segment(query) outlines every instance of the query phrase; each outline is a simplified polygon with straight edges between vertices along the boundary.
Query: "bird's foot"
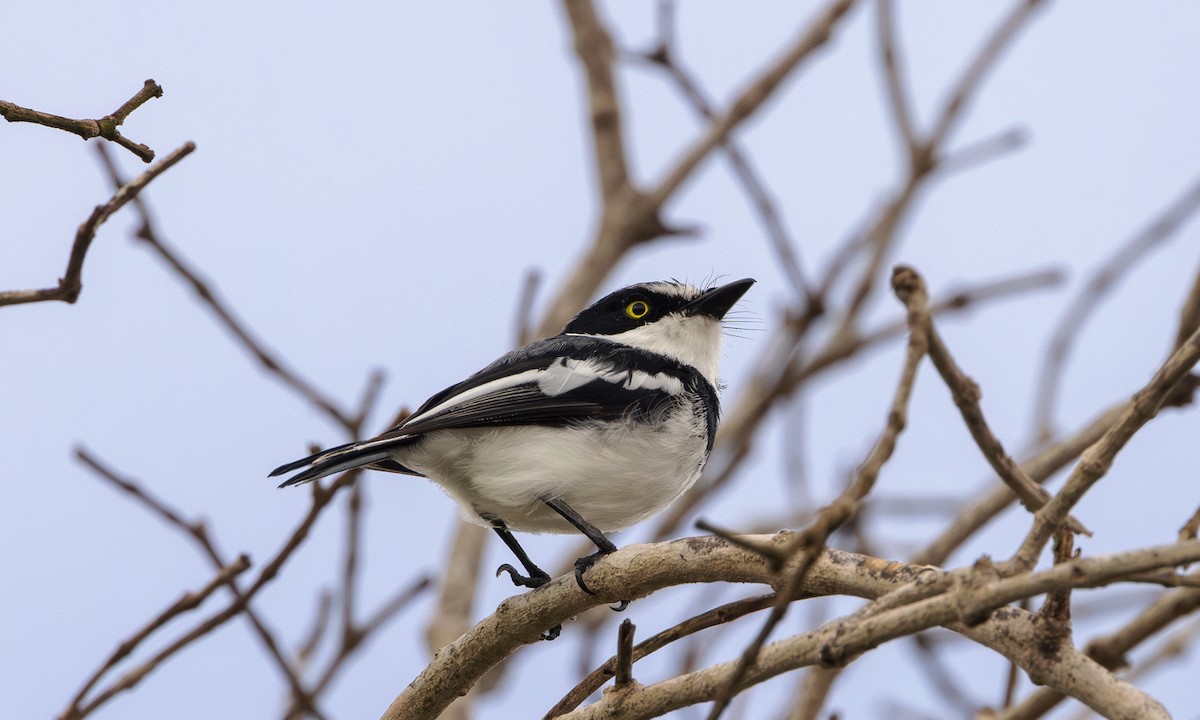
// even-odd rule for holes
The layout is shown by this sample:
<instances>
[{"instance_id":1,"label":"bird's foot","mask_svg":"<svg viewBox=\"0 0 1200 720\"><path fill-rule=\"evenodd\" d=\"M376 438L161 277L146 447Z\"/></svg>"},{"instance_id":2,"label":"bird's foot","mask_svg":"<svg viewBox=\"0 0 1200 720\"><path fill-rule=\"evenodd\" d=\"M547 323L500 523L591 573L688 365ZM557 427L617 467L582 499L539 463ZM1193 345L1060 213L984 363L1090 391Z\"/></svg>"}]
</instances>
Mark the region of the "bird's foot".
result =
<instances>
[{"instance_id":1,"label":"bird's foot","mask_svg":"<svg viewBox=\"0 0 1200 720\"><path fill-rule=\"evenodd\" d=\"M535 572L531 572L530 576L523 575L510 564L505 563L498 567L496 571L496 576L499 577L502 573L507 572L514 585L522 587L533 588L538 588L547 583L552 579L549 575L539 569ZM554 633L555 638L558 633Z\"/></svg>"},{"instance_id":2,"label":"bird's foot","mask_svg":"<svg viewBox=\"0 0 1200 720\"><path fill-rule=\"evenodd\" d=\"M601 558L615 550L613 550L602 550L587 556L577 559L574 565L575 569L575 578L580 589L586 593L592 595L597 594L589 588L587 586L583 579L583 573L593 565ZM614 612L623 612L630 604L628 600L622 600L615 606L609 606Z\"/></svg>"},{"instance_id":3,"label":"bird's foot","mask_svg":"<svg viewBox=\"0 0 1200 720\"><path fill-rule=\"evenodd\" d=\"M510 564L505 563L498 567L496 574L498 578L502 573L507 572L514 585L531 588L538 588L552 580L549 575L539 569L530 576L524 576ZM548 641L554 640L561 634L562 626L557 625L542 633L541 639Z\"/></svg>"}]
</instances>

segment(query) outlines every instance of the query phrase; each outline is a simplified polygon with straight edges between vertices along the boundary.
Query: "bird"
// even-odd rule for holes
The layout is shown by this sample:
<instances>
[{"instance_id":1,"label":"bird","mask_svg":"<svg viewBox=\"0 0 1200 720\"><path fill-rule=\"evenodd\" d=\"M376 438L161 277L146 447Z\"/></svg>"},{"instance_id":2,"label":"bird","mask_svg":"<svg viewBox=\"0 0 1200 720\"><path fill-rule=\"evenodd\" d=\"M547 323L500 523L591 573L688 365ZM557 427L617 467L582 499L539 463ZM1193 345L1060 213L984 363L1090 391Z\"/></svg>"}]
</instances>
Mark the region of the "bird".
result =
<instances>
[{"instance_id":1,"label":"bird","mask_svg":"<svg viewBox=\"0 0 1200 720\"><path fill-rule=\"evenodd\" d=\"M713 446L719 418L718 369L722 343L722 320L756 280L749 278L703 289L678 281L643 282L612 292L577 314L557 335L532 342L504 355L466 379L434 395L404 420L376 437L330 448L274 469L272 477L298 471L279 486L294 486L357 467L425 477L439 485L457 504L464 519L493 529L522 565L524 574L506 562L495 573L507 572L515 585L535 589L552 579L527 554L512 533L583 533L598 550L575 561L576 584L590 594L583 575L598 559L618 549L605 534L632 526L666 507L697 481Z\"/></svg>"}]
</instances>

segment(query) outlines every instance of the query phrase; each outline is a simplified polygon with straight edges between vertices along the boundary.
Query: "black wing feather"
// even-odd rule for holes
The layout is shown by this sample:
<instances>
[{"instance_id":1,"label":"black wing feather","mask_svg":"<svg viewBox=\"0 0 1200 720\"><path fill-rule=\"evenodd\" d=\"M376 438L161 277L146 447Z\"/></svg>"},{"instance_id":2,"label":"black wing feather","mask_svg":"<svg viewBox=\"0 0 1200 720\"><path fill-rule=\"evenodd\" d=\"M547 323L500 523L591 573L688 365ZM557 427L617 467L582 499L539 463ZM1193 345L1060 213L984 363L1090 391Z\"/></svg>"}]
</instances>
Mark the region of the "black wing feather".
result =
<instances>
[{"instance_id":1,"label":"black wing feather","mask_svg":"<svg viewBox=\"0 0 1200 720\"><path fill-rule=\"evenodd\" d=\"M613 373L645 372L652 375L664 373L681 381L686 393L696 394L708 412L709 448L715 432L718 408L715 390L699 372L667 357L636 351L620 344L589 337L561 335L537 341L505 355L472 376L434 395L406 420L371 440L340 446L288 464L271 473L277 475L311 465L309 469L288 480L285 484L307 481L336 472L360 459L359 465L397 472L413 472L386 456L387 451L419 440L421 435L437 430L536 424L561 425L590 420L611 420L632 414L648 417L663 411L681 399L662 389L628 389L622 383L598 378L550 397L534 382L516 384L457 403L435 413L428 412L448 400L487 383L532 370L544 370L565 359L597 362Z\"/></svg>"}]
</instances>

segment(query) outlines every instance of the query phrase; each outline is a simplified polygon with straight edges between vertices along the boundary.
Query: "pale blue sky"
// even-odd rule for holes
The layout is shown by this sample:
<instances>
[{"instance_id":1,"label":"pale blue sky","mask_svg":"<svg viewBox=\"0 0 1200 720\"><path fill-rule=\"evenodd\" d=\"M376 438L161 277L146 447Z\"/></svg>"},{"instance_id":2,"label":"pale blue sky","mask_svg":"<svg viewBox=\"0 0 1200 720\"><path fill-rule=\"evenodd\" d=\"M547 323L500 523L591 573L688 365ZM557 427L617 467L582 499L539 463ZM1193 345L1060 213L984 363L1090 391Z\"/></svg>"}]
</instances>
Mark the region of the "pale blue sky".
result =
<instances>
[{"instance_id":1,"label":"pale blue sky","mask_svg":"<svg viewBox=\"0 0 1200 720\"><path fill-rule=\"evenodd\" d=\"M167 239L197 265L258 333L307 377L348 406L374 367L389 372L376 425L488 362L510 345L521 278L532 268L544 276L539 308L590 239L597 212L581 83L559 8L546 3L153 3L86 5L48 0L0 9L0 99L71 117L109 113L152 76L166 91L131 116L124 133L164 153L191 139L199 148L146 193ZM79 442L192 517L205 517L225 551L267 559L307 505L305 493L277 491L265 472L316 443L341 442L336 430L248 361L155 258L131 240L125 212L104 226L87 261L80 302L0 308L0 536L3 609L0 618L0 703L13 718L54 716L117 641L211 573L190 544L88 474L70 456ZM898 259L920 267L934 291L1051 265L1069 272L1069 286L945 322L943 332L965 369L981 383L988 419L1012 448L1028 440L1033 381L1049 329L1086 273L1200 177L1199 5L1089 2L1052 3L991 76L956 137L958 147L1016 126L1031 137L1024 150L930 188L905 229ZM827 50L738 135L772 189L807 264L821 264L900 173L874 57L874 9L864 4ZM30 125L0 124L0 290L48 286L62 273L75 227L110 193L91 147L69 135ZM834 492L879 429L900 361L895 349L854 361L806 396L803 412L780 413L738 487L702 512L726 527L764 517L788 500L780 440L803 431L806 467L823 498ZM1192 222L1168 247L1141 266L1086 326L1063 389L1061 419L1072 427L1143 383L1163 356L1200 254L1200 225ZM744 305L769 327L790 296L753 213L722 159L714 158L668 207L668 217L704 230L696 239L663 241L632 253L603 288L664 277L757 277ZM1200 500L1195 413L1168 412L1135 440L1079 512L1097 535L1082 547L1098 553L1169 541ZM282 686L242 622L233 622L108 706L96 718L268 717L278 713ZM419 479L371 476L363 607L441 562L456 511L438 490ZM810 3L685 3L679 14L681 51L713 96L725 99L815 11ZM920 380L907 434L879 489L888 495L967 495L986 473L942 385L927 368ZM898 3L918 116L928 121L965 60L1009 3ZM423 665L428 600L413 607L351 665L326 706L338 718L376 717ZM660 75L626 66L619 76L636 177L654 180L699 127ZM338 557L339 525L331 515L258 604L288 642L296 642ZM561 640L525 650L509 687L479 706L480 718L523 717L544 712L578 676L571 625ZM870 717L895 695L940 717L927 684L899 645L855 663L831 700L850 717ZM1195 657L1143 681L1182 718L1200 706ZM622 45L645 48L653 35L653 3L603 4ZM980 701L996 702L1002 690L998 660L963 645L959 670ZM690 587L629 609L646 635L697 601ZM1012 512L953 560L1011 552L1024 518ZM735 399L767 332L728 343L726 402ZM747 716L769 718L793 687L793 676L775 681ZM898 553L926 538L933 524L887 525ZM527 542L536 557L561 557L575 541L542 537ZM481 614L514 591L506 583L486 581ZM503 547L490 543L485 568L506 560ZM872 317L897 317L895 304L883 298ZM1078 625L1081 639L1120 620ZM135 157L116 153L127 174L143 169ZM797 611L786 629L800 632L812 618ZM713 660L735 655L731 642Z\"/></svg>"}]
</instances>

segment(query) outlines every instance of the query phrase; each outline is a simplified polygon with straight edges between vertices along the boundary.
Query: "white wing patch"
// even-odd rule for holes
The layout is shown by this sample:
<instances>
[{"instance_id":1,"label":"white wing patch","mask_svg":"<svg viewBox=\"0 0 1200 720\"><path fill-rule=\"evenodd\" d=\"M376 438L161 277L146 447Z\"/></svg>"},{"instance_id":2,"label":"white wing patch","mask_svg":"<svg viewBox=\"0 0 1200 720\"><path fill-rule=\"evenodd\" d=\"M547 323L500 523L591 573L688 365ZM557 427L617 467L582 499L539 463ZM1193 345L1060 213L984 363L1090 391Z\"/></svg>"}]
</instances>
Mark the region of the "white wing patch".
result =
<instances>
[{"instance_id":1,"label":"white wing patch","mask_svg":"<svg viewBox=\"0 0 1200 720\"><path fill-rule=\"evenodd\" d=\"M410 417L405 423L411 423L427 418L456 405L514 386L534 381L546 371L539 369L533 369L496 379L468 389L447 399L417 416Z\"/></svg>"},{"instance_id":2,"label":"white wing patch","mask_svg":"<svg viewBox=\"0 0 1200 720\"><path fill-rule=\"evenodd\" d=\"M545 370L538 380L538 388L548 396L557 396L571 391L597 379L614 384L619 384L628 390L662 390L672 395L679 395L685 390L682 381L664 373L649 373L639 370L621 371L601 362L568 358L561 358Z\"/></svg>"},{"instance_id":3,"label":"white wing patch","mask_svg":"<svg viewBox=\"0 0 1200 720\"><path fill-rule=\"evenodd\" d=\"M614 384L618 384L629 390L661 390L673 395L681 394L684 390L683 382L677 378L663 373L649 373L639 370L621 371L601 362L568 358L560 358L545 369L534 369L495 379L459 393L430 408L419 415L409 418L407 425L427 419L460 404L519 385L536 382L538 389L548 397L555 397L572 391L598 379Z\"/></svg>"}]
</instances>

